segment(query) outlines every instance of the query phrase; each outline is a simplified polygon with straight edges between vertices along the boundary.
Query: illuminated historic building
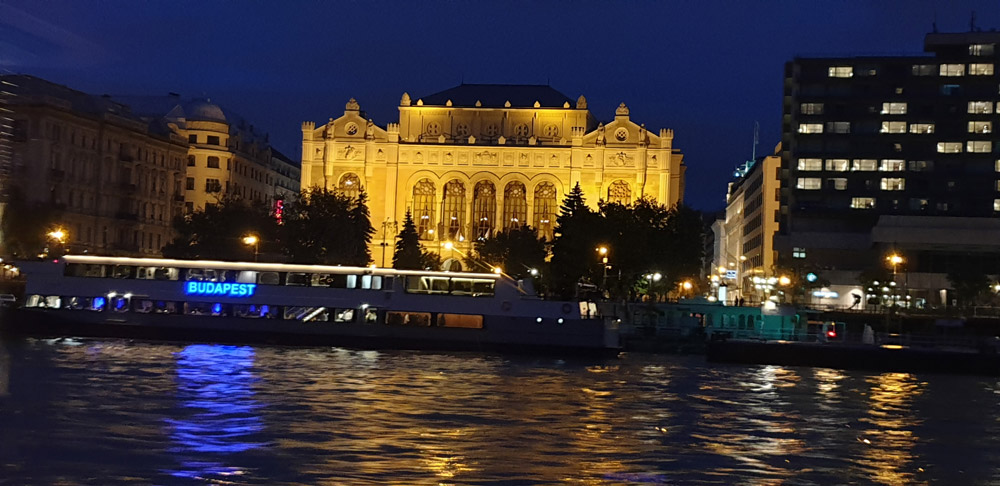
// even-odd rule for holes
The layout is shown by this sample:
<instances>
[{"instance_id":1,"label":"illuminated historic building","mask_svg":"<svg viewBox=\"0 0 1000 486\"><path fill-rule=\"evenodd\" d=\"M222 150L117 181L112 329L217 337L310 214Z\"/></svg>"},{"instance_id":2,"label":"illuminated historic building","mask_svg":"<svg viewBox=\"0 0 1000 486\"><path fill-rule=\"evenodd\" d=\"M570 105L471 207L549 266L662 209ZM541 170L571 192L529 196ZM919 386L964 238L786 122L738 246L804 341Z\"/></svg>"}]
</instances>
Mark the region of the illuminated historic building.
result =
<instances>
[{"instance_id":1,"label":"illuminated historic building","mask_svg":"<svg viewBox=\"0 0 1000 486\"><path fill-rule=\"evenodd\" d=\"M2 76L5 90L13 94L6 99L12 124L4 139L10 151L4 173L5 192L16 186L28 205L51 208L58 214L59 224L69 231L68 248L74 252L97 252L102 254L155 255L173 236L172 219L183 210L182 178L184 171L183 161L188 150L187 142L168 127L163 119L142 119L131 114L128 107L106 97L90 95L29 75Z\"/></svg>"},{"instance_id":2,"label":"illuminated historic building","mask_svg":"<svg viewBox=\"0 0 1000 486\"><path fill-rule=\"evenodd\" d=\"M221 107L207 99L186 100L175 94L165 96L115 97L131 106L134 111L148 117L165 117L173 129L187 140L189 148L186 160L184 186L184 204L188 212L204 208L208 204L215 204L226 197L238 198L272 206L276 200L298 192L298 166L284 155L275 155L267 134L260 131L242 117Z\"/></svg>"},{"instance_id":3,"label":"illuminated historic building","mask_svg":"<svg viewBox=\"0 0 1000 486\"><path fill-rule=\"evenodd\" d=\"M399 120L382 127L365 118L357 101L350 99L342 116L318 126L312 122L303 123L302 187L319 186L354 194L362 187L368 192L373 224L377 231L373 243L373 258L382 264L391 259L395 236L407 210L411 210L423 244L440 252L451 269L475 239L528 223L548 239L553 237L556 216L563 196L578 182L592 207L600 200L628 203L646 195L670 206L683 200L684 167L681 153L673 147L673 130L661 129L657 134L632 121L625 103L618 106L613 120L601 124L590 111L583 95L574 101L546 85L462 85L414 100L405 92L399 104ZM445 242L453 242L457 251L443 249Z\"/></svg>"}]
</instances>

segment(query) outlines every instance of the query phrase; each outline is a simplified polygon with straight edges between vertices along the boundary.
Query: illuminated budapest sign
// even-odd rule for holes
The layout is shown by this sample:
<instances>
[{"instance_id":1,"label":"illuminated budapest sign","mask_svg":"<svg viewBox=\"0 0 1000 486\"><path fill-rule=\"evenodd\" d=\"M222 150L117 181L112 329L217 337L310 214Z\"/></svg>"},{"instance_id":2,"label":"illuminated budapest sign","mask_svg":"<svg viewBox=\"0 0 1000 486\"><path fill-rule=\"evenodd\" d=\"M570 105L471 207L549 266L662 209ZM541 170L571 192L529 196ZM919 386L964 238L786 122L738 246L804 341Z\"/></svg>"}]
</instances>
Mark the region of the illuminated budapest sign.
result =
<instances>
[{"instance_id":1,"label":"illuminated budapest sign","mask_svg":"<svg viewBox=\"0 0 1000 486\"><path fill-rule=\"evenodd\" d=\"M218 296L227 297L248 297L254 295L256 284L234 283L196 282L192 281L185 284L185 294L190 295Z\"/></svg>"}]
</instances>

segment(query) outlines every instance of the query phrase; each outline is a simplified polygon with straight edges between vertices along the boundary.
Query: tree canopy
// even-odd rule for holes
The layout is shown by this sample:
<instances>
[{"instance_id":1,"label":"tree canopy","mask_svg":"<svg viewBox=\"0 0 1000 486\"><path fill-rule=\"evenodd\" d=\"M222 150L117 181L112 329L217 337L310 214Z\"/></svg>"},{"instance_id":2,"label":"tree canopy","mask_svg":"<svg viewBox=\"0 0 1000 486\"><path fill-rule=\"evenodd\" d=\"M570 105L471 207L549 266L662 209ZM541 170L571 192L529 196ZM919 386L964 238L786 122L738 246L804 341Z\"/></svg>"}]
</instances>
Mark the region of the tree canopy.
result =
<instances>
[{"instance_id":1,"label":"tree canopy","mask_svg":"<svg viewBox=\"0 0 1000 486\"><path fill-rule=\"evenodd\" d=\"M499 232L487 238L475 241L475 254L466 259L467 266L473 271L484 271L483 264L502 268L505 273L516 279L527 277L532 269L542 269L548 252L544 238L540 238L535 229L526 225L517 228Z\"/></svg>"},{"instance_id":2,"label":"tree canopy","mask_svg":"<svg viewBox=\"0 0 1000 486\"><path fill-rule=\"evenodd\" d=\"M414 270L439 269L441 264L440 257L436 253L430 252L423 248L419 241L419 236L410 210L407 209L401 230L397 236L397 240L392 260L393 268Z\"/></svg>"}]
</instances>

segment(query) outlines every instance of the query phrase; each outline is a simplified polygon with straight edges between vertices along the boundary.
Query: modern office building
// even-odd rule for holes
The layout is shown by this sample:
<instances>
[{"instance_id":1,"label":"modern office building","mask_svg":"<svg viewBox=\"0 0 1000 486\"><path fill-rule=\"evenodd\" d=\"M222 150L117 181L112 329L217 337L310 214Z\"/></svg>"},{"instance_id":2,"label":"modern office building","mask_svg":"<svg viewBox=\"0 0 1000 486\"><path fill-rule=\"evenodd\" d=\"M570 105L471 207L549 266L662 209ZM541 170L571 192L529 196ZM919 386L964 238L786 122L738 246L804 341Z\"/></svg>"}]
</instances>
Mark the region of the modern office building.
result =
<instances>
[{"instance_id":1,"label":"modern office building","mask_svg":"<svg viewBox=\"0 0 1000 486\"><path fill-rule=\"evenodd\" d=\"M747 302L755 303L777 294L780 289L775 285L782 272L778 269L773 244L779 221L781 147L779 143L773 154L742 165L735 172L735 179L729 184L725 216L713 224L712 229L714 234L713 273L717 277L716 282L727 287L721 298L731 301L742 297Z\"/></svg>"},{"instance_id":2,"label":"modern office building","mask_svg":"<svg viewBox=\"0 0 1000 486\"><path fill-rule=\"evenodd\" d=\"M0 77L6 92L4 112L10 123L3 132L5 149L2 185L4 197L20 199L15 205L37 217L41 226L30 230L40 236L57 227L63 229L69 251L124 255L155 255L173 236L172 219L183 210L183 161L188 150L187 142L170 128L164 119L142 119L131 114L127 107L106 97L90 95L30 75L9 75ZM0 253L7 254L15 250L7 245L11 237L28 235L8 235L0 243Z\"/></svg>"},{"instance_id":3,"label":"modern office building","mask_svg":"<svg viewBox=\"0 0 1000 486\"><path fill-rule=\"evenodd\" d=\"M850 306L853 294L866 292L859 285L858 272L877 270L896 272L893 282L915 303L937 306L953 304L946 273L956 268L974 266L994 275L1000 273L1000 137L996 132L1000 120L999 33L995 32L928 33L924 46L926 54L913 56L797 58L785 65L781 180L780 229L775 241L779 264L820 275L834 285L825 302ZM892 253L901 257L894 265L887 259Z\"/></svg>"},{"instance_id":4,"label":"modern office building","mask_svg":"<svg viewBox=\"0 0 1000 486\"><path fill-rule=\"evenodd\" d=\"M377 263L391 261L395 236L407 210L411 211L424 245L437 251L451 241L459 251L443 251L446 268L460 268L461 251L468 251L475 240L524 223L537 229L539 234L551 239L561 198L578 182L592 207L600 200L628 203L646 195L670 206L682 200L684 185L682 154L673 146L674 132L665 128L656 133L631 120L629 109L623 102L606 124L598 121L582 95L574 101L549 86L466 84L415 99L404 93L399 103L399 120L380 127L365 117L357 101L350 99L342 116L321 125L303 122L302 187L321 186L355 195L362 186L367 191L375 234L372 253Z\"/></svg>"}]
</instances>

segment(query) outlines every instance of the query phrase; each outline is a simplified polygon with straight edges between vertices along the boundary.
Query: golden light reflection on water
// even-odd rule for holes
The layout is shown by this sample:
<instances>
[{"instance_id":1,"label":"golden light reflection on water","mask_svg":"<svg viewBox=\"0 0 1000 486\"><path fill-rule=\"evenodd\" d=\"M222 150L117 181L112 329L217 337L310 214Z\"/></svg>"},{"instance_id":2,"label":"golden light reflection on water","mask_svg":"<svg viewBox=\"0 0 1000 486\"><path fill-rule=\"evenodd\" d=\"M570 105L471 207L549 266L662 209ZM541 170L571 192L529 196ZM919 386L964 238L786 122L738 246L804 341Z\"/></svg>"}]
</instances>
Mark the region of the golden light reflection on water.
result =
<instances>
[{"instance_id":1,"label":"golden light reflection on water","mask_svg":"<svg viewBox=\"0 0 1000 486\"><path fill-rule=\"evenodd\" d=\"M884 373L879 375L868 377L866 382L870 385L868 415L859 419L861 423L868 424L868 428L862 431L857 441L865 445L864 453L857 460L862 469L869 474L872 480L882 484L912 484L918 479L913 475L918 468L912 464L914 460L913 450L919 439L913 429L921 424L923 420L911 413L914 398L920 395L926 387L926 383L918 381L913 375L906 373Z\"/></svg>"}]
</instances>

